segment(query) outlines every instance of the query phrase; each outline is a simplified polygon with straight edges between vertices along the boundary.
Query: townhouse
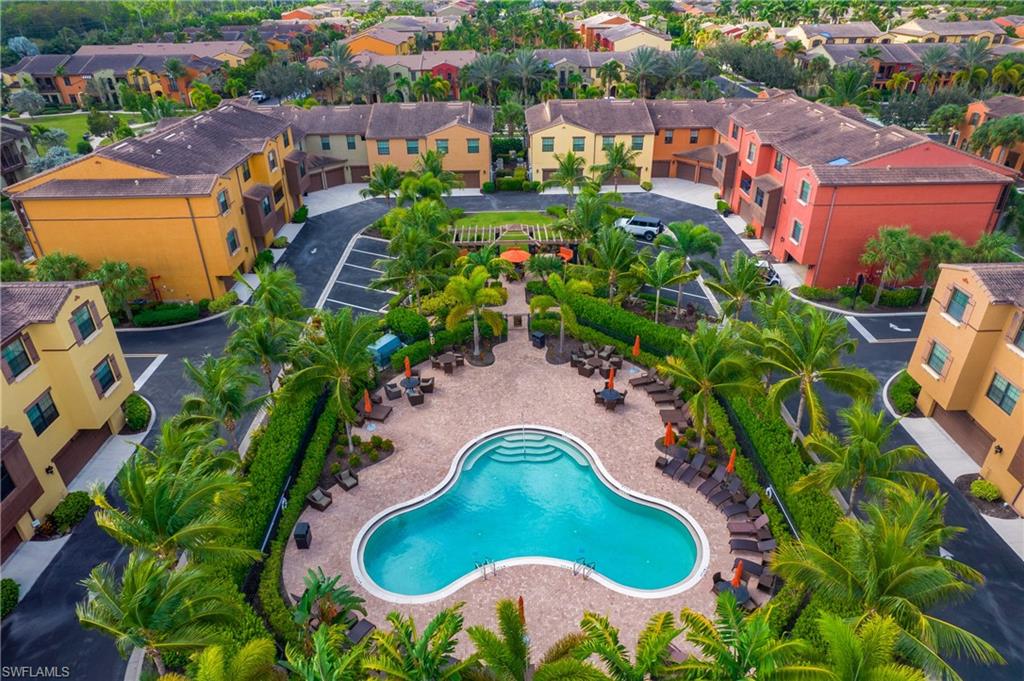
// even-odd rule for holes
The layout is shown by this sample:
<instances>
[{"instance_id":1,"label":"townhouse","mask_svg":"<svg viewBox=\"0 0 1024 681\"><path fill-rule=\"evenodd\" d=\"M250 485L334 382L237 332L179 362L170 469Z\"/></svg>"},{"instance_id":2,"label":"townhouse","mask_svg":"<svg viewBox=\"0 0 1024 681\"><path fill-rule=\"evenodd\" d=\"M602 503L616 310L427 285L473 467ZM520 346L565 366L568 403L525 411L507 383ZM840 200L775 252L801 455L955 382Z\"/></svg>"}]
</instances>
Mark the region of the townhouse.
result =
<instances>
[{"instance_id":1,"label":"townhouse","mask_svg":"<svg viewBox=\"0 0 1024 681\"><path fill-rule=\"evenodd\" d=\"M317 191L345 184L365 182L370 172L370 165L366 139L367 122L374 105L348 105L344 106L315 106L308 109L291 106L258 107L259 112L280 118L290 124L296 136L304 139L303 146L307 151L307 170L309 177L308 191Z\"/></svg>"},{"instance_id":2,"label":"townhouse","mask_svg":"<svg viewBox=\"0 0 1024 681\"><path fill-rule=\"evenodd\" d=\"M1012 116L1024 116L1024 97L1008 95L1000 95L989 99L976 101L968 105L964 118L959 126L951 132L949 143L959 149L970 150L970 140L976 129L987 122L1006 118ZM980 150L978 154L994 163L1003 165L1020 173L1024 168L1024 142L1018 142L1011 147L997 146Z\"/></svg>"},{"instance_id":3,"label":"townhouse","mask_svg":"<svg viewBox=\"0 0 1024 681\"><path fill-rule=\"evenodd\" d=\"M925 416L933 417L979 466L981 476L997 486L1004 500L1024 516L1024 406L1020 397L1024 386L1024 263L942 264L935 289L907 371L922 387L916 404Z\"/></svg>"},{"instance_id":4,"label":"townhouse","mask_svg":"<svg viewBox=\"0 0 1024 681\"><path fill-rule=\"evenodd\" d=\"M824 57L832 67L838 67L853 63L866 65L874 73L872 86L880 88L896 73L906 72L912 79L911 90L918 88L923 74L922 63L922 55L927 51L936 47L932 44L916 43L876 43L869 46L853 44L827 44L816 46L798 57L805 68L815 58ZM934 86L943 88L950 84L957 68L952 58L941 72Z\"/></svg>"},{"instance_id":5,"label":"townhouse","mask_svg":"<svg viewBox=\"0 0 1024 681\"><path fill-rule=\"evenodd\" d=\"M21 542L32 538L35 528L66 494L68 487L106 440L124 426L122 403L135 389L98 284L90 281L77 282L7 283L0 285L0 327L2 334L2 384L2 430L0 434L0 453L2 549L0 559L6 559Z\"/></svg>"},{"instance_id":6,"label":"townhouse","mask_svg":"<svg viewBox=\"0 0 1024 681\"><path fill-rule=\"evenodd\" d=\"M992 44L1005 43L1006 35L1005 27L992 20L958 21L953 22L925 19L915 19L888 30L877 42L910 43L916 42L925 43L958 43L973 40L984 40Z\"/></svg>"},{"instance_id":7,"label":"townhouse","mask_svg":"<svg viewBox=\"0 0 1024 681\"><path fill-rule=\"evenodd\" d=\"M643 46L665 51L672 50L672 41L669 35L650 26L631 21L627 16L616 12L604 12L580 21L579 30L584 47L588 50L627 51Z\"/></svg>"},{"instance_id":8,"label":"townhouse","mask_svg":"<svg viewBox=\"0 0 1024 681\"><path fill-rule=\"evenodd\" d=\"M257 253L271 244L277 230L291 218L309 184L302 138L294 139L288 122L233 103L181 120L171 119L146 136L122 141L6 188L36 256L56 251L78 254L94 266L104 259L122 260L147 269L153 297L174 300L197 300L219 297L234 285L233 275L250 271Z\"/></svg>"},{"instance_id":9,"label":"townhouse","mask_svg":"<svg viewBox=\"0 0 1024 681\"><path fill-rule=\"evenodd\" d=\"M598 74L598 68L610 61L616 61L623 66L623 73L632 62L632 51L603 51L599 52L576 48L566 48L564 49L539 49L534 51L536 56L547 63L556 74L560 88L566 88L569 84L569 79L572 74L579 74L585 85L593 84L603 88L603 84ZM614 96L616 88L613 84L609 94Z\"/></svg>"},{"instance_id":10,"label":"townhouse","mask_svg":"<svg viewBox=\"0 0 1024 681\"><path fill-rule=\"evenodd\" d=\"M391 73L393 83L403 77L412 82L426 74L445 79L449 84L449 99L457 99L459 95L460 83L459 75L462 69L476 59L478 53L474 50L442 50L438 51L425 51L419 54L399 55L382 55L371 52L365 52L355 55L354 61L362 67L366 68L378 65L386 67ZM398 92L403 98L407 93Z\"/></svg>"},{"instance_id":11,"label":"townhouse","mask_svg":"<svg viewBox=\"0 0 1024 681\"><path fill-rule=\"evenodd\" d=\"M603 28L609 28L614 26L631 24L629 17L618 12L605 11L579 21L578 28L582 41L583 47L588 50L595 49L597 44L596 32Z\"/></svg>"},{"instance_id":12,"label":"townhouse","mask_svg":"<svg viewBox=\"0 0 1024 681\"><path fill-rule=\"evenodd\" d=\"M875 280L878 274L858 262L865 243L882 225L908 226L921 237L946 230L971 243L998 223L1015 172L897 126L877 127L866 122L857 111L835 109L786 92L743 103L718 124L714 176L723 200L751 225L779 262L794 262L806 268L805 284L828 287L855 281L861 276Z\"/></svg>"},{"instance_id":13,"label":"townhouse","mask_svg":"<svg viewBox=\"0 0 1024 681\"><path fill-rule=\"evenodd\" d=\"M1008 15L996 18L992 20L1007 32L1009 38L1021 37L1021 34L1017 32L1024 26L1024 15Z\"/></svg>"},{"instance_id":14,"label":"townhouse","mask_svg":"<svg viewBox=\"0 0 1024 681\"><path fill-rule=\"evenodd\" d=\"M454 16L414 16L396 15L387 17L379 23L344 40L353 54L361 52L371 52L382 55L398 55L411 54L421 47L416 41L426 39L428 43L427 49L437 48L446 33L458 25L459 19Z\"/></svg>"},{"instance_id":15,"label":"townhouse","mask_svg":"<svg viewBox=\"0 0 1024 681\"><path fill-rule=\"evenodd\" d=\"M715 156L713 149L717 138L716 124L731 111L740 106L743 100L735 99L719 99L709 102L698 100L647 100L647 106L655 131L653 143L652 178L673 177L710 185L716 184L713 175Z\"/></svg>"},{"instance_id":16,"label":"townhouse","mask_svg":"<svg viewBox=\"0 0 1024 681\"><path fill-rule=\"evenodd\" d=\"M882 32L873 22L867 21L836 24L804 24L789 28L773 28L768 32L767 40L775 43L777 48L781 48L786 42L796 41L801 43L807 50L823 45L841 45L874 43L882 36Z\"/></svg>"},{"instance_id":17,"label":"townhouse","mask_svg":"<svg viewBox=\"0 0 1024 681\"><path fill-rule=\"evenodd\" d=\"M29 176L28 163L38 156L32 141L31 133L28 127L7 118L0 118L0 188L15 183Z\"/></svg>"},{"instance_id":18,"label":"townhouse","mask_svg":"<svg viewBox=\"0 0 1024 681\"><path fill-rule=\"evenodd\" d=\"M185 43L137 43L122 45L83 45L75 54L81 56L109 55L172 56L187 54L215 59L232 67L242 64L254 53L254 48L245 41L200 41Z\"/></svg>"}]
</instances>

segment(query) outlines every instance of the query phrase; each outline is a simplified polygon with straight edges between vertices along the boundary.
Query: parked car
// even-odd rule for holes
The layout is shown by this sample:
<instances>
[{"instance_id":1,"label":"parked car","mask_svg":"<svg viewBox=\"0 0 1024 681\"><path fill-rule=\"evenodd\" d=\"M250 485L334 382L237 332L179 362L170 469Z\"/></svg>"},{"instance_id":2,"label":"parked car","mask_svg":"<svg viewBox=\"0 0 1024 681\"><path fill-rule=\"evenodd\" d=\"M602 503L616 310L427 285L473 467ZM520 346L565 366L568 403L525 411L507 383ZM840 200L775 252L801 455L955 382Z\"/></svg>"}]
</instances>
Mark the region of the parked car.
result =
<instances>
[{"instance_id":1,"label":"parked car","mask_svg":"<svg viewBox=\"0 0 1024 681\"><path fill-rule=\"evenodd\" d=\"M267 99L267 96L261 91L255 90L249 93L250 100L256 103L261 103Z\"/></svg>"},{"instance_id":2,"label":"parked car","mask_svg":"<svg viewBox=\"0 0 1024 681\"><path fill-rule=\"evenodd\" d=\"M614 222L615 226L623 229L634 236L642 238L647 241L653 241L656 236L665 230L665 224L660 220L653 217L636 215L628 218L620 218Z\"/></svg>"},{"instance_id":3,"label":"parked car","mask_svg":"<svg viewBox=\"0 0 1024 681\"><path fill-rule=\"evenodd\" d=\"M770 286L781 285L781 280L780 276L771 263L766 260L759 260L758 265L766 282Z\"/></svg>"}]
</instances>

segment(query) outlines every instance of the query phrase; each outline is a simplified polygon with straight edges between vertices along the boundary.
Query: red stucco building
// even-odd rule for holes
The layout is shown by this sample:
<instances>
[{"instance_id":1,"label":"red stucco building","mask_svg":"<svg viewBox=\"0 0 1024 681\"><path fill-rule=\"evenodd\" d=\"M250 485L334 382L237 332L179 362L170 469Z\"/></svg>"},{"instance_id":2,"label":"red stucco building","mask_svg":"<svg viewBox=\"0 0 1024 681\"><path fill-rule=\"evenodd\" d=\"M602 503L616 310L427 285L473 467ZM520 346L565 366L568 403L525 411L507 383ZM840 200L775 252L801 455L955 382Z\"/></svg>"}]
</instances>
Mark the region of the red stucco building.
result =
<instances>
[{"instance_id":1,"label":"red stucco building","mask_svg":"<svg viewBox=\"0 0 1024 681\"><path fill-rule=\"evenodd\" d=\"M732 211L740 215L770 247L771 254L780 262L795 262L808 267L804 283L825 288L856 281L859 274L875 280L875 273L858 262L865 243L882 226L910 226L913 232L925 236L946 230L969 243L996 226L1015 172L896 126L875 127L854 110L841 110L785 93L749 101L719 122L713 176Z\"/></svg>"}]
</instances>

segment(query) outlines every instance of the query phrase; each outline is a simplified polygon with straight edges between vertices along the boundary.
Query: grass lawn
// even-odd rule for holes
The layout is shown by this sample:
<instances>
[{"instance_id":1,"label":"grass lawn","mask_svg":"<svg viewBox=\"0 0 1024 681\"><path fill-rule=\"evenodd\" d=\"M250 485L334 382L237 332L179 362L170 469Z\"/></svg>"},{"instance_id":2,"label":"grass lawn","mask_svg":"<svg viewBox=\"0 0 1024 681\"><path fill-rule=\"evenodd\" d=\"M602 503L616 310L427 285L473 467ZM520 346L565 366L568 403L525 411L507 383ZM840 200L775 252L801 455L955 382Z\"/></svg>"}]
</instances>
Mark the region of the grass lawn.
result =
<instances>
[{"instance_id":1,"label":"grass lawn","mask_svg":"<svg viewBox=\"0 0 1024 681\"><path fill-rule=\"evenodd\" d=\"M534 225L547 225L555 222L555 218L545 213L530 211L502 211L500 212L488 212L469 214L457 220L455 224L459 227L466 226L496 226L513 224Z\"/></svg>"},{"instance_id":2,"label":"grass lawn","mask_svg":"<svg viewBox=\"0 0 1024 681\"><path fill-rule=\"evenodd\" d=\"M66 145L72 152L76 151L77 143L83 139L83 135L88 131L87 124L87 113L76 114L43 116L21 119L17 120L28 125L40 125L51 128L59 128L65 130L68 134L68 139ZM141 116L118 114L130 124L142 122Z\"/></svg>"}]
</instances>

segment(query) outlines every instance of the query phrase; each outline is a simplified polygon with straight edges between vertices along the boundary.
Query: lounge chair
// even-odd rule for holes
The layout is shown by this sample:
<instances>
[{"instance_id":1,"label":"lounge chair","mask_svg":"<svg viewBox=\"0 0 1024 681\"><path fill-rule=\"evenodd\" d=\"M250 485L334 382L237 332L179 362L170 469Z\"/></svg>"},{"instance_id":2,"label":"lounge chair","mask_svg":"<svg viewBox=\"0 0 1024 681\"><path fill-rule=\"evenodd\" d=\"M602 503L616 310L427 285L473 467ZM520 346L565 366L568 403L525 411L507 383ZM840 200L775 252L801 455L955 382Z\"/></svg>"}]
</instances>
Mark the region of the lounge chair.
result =
<instances>
[{"instance_id":1,"label":"lounge chair","mask_svg":"<svg viewBox=\"0 0 1024 681\"><path fill-rule=\"evenodd\" d=\"M685 462L681 459L672 458L662 470L663 475L666 475L673 478Z\"/></svg>"},{"instance_id":2,"label":"lounge chair","mask_svg":"<svg viewBox=\"0 0 1024 681\"><path fill-rule=\"evenodd\" d=\"M727 472L724 466L719 465L713 472L711 476L698 487L698 492L707 498L726 480Z\"/></svg>"},{"instance_id":3,"label":"lounge chair","mask_svg":"<svg viewBox=\"0 0 1024 681\"><path fill-rule=\"evenodd\" d=\"M656 379L656 380L644 386L645 391L649 394L659 392L668 391L672 390L672 386L670 384L666 383L660 379Z\"/></svg>"},{"instance_id":4,"label":"lounge chair","mask_svg":"<svg viewBox=\"0 0 1024 681\"><path fill-rule=\"evenodd\" d=\"M729 540L730 552L743 551L754 553L758 553L758 543L756 540L740 538L734 538Z\"/></svg>"},{"instance_id":5,"label":"lounge chair","mask_svg":"<svg viewBox=\"0 0 1024 681\"><path fill-rule=\"evenodd\" d=\"M326 492L319 487L315 487L307 496L306 500L309 505L321 512L331 505L333 500L329 492Z\"/></svg>"},{"instance_id":6,"label":"lounge chair","mask_svg":"<svg viewBox=\"0 0 1024 681\"><path fill-rule=\"evenodd\" d=\"M657 380L656 374L653 372L649 372L641 376L629 379L629 383L632 387L637 388L649 385L653 383Z\"/></svg>"},{"instance_id":7,"label":"lounge chair","mask_svg":"<svg viewBox=\"0 0 1024 681\"><path fill-rule=\"evenodd\" d=\"M407 391L407 397L410 405L414 406L418 406L424 404L424 395L422 391L417 389L411 389Z\"/></svg>"},{"instance_id":8,"label":"lounge chair","mask_svg":"<svg viewBox=\"0 0 1024 681\"><path fill-rule=\"evenodd\" d=\"M376 627L366 619L360 619L347 630L346 636L351 645L357 645L373 632Z\"/></svg>"},{"instance_id":9,"label":"lounge chair","mask_svg":"<svg viewBox=\"0 0 1024 681\"><path fill-rule=\"evenodd\" d=\"M581 364L577 369L579 375L587 378L592 377L595 371L594 367L588 364Z\"/></svg>"},{"instance_id":10,"label":"lounge chair","mask_svg":"<svg viewBox=\"0 0 1024 681\"><path fill-rule=\"evenodd\" d=\"M422 378L420 384L420 390L424 393L433 393L435 384L434 381L434 377Z\"/></svg>"},{"instance_id":11,"label":"lounge chair","mask_svg":"<svg viewBox=\"0 0 1024 681\"><path fill-rule=\"evenodd\" d=\"M763 574L766 569L762 562L755 561L750 559L737 557L735 560L733 565L733 569L742 562L744 570L744 574L759 576Z\"/></svg>"},{"instance_id":12,"label":"lounge chair","mask_svg":"<svg viewBox=\"0 0 1024 681\"><path fill-rule=\"evenodd\" d=\"M752 590L748 590L749 599L748 603L752 603L754 609L759 608L766 604L770 600L771 595L759 589L756 588Z\"/></svg>"},{"instance_id":13,"label":"lounge chair","mask_svg":"<svg viewBox=\"0 0 1024 681\"><path fill-rule=\"evenodd\" d=\"M750 520L731 521L727 523L727 529L732 534L744 534L755 535L763 528L767 528L769 520L767 515L763 515L752 521Z\"/></svg>"},{"instance_id":14,"label":"lounge chair","mask_svg":"<svg viewBox=\"0 0 1024 681\"><path fill-rule=\"evenodd\" d=\"M685 422L687 413L680 409L672 409L670 410L661 410L660 415L663 423L675 425L677 426Z\"/></svg>"},{"instance_id":15,"label":"lounge chair","mask_svg":"<svg viewBox=\"0 0 1024 681\"><path fill-rule=\"evenodd\" d=\"M673 403L681 396L682 391L678 389L676 390L651 394L651 397L655 404Z\"/></svg>"},{"instance_id":16,"label":"lounge chair","mask_svg":"<svg viewBox=\"0 0 1024 681\"><path fill-rule=\"evenodd\" d=\"M735 503L728 505L721 509L723 513L727 518L731 518L745 514L753 518L757 516L751 515L760 503L760 498L758 494L754 493L747 498L745 502L741 503Z\"/></svg>"},{"instance_id":17,"label":"lounge chair","mask_svg":"<svg viewBox=\"0 0 1024 681\"><path fill-rule=\"evenodd\" d=\"M362 416L367 420L382 422L389 416L393 409L392 407L374 404L371 413L366 413L363 409L363 405L360 406L359 411Z\"/></svg>"},{"instance_id":18,"label":"lounge chair","mask_svg":"<svg viewBox=\"0 0 1024 681\"><path fill-rule=\"evenodd\" d=\"M732 501L734 493L740 491L742 483L738 477L733 477L723 488L709 495L708 499L711 504L719 508Z\"/></svg>"},{"instance_id":19,"label":"lounge chair","mask_svg":"<svg viewBox=\"0 0 1024 681\"><path fill-rule=\"evenodd\" d=\"M385 393L389 400L401 399L402 395L402 390L397 384L387 383L384 388Z\"/></svg>"},{"instance_id":20,"label":"lounge chair","mask_svg":"<svg viewBox=\"0 0 1024 681\"><path fill-rule=\"evenodd\" d=\"M765 569L758 577L756 586L756 590L764 591L773 596L781 580L770 569Z\"/></svg>"},{"instance_id":21,"label":"lounge chair","mask_svg":"<svg viewBox=\"0 0 1024 681\"><path fill-rule=\"evenodd\" d=\"M695 456L692 462L686 464L683 471L679 474L677 479L689 485L695 480L705 466L707 459L706 455L702 453Z\"/></svg>"},{"instance_id":22,"label":"lounge chair","mask_svg":"<svg viewBox=\"0 0 1024 681\"><path fill-rule=\"evenodd\" d=\"M770 553L779 547L774 537L757 541L757 550L762 553Z\"/></svg>"},{"instance_id":23,"label":"lounge chair","mask_svg":"<svg viewBox=\"0 0 1024 681\"><path fill-rule=\"evenodd\" d=\"M356 472L350 469L345 469L334 475L334 477L340 487L345 491L349 491L355 488L359 484L358 480L358 476Z\"/></svg>"}]
</instances>

